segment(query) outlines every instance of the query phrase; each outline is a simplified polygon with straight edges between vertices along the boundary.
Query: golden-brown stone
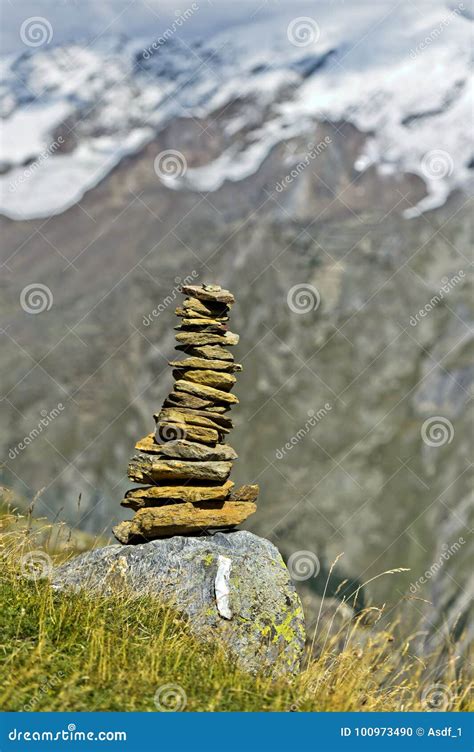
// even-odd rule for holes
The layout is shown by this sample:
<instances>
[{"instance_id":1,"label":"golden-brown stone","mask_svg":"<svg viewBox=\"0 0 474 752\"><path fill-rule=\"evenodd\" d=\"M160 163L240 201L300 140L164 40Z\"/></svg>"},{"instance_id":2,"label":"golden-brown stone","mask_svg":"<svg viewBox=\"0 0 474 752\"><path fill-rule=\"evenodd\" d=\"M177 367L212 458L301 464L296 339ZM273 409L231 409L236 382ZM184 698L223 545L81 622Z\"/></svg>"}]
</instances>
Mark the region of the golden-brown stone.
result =
<instances>
[{"instance_id":1,"label":"golden-brown stone","mask_svg":"<svg viewBox=\"0 0 474 752\"><path fill-rule=\"evenodd\" d=\"M180 324L174 330L191 331L195 330L216 333L224 335L227 331L227 327L225 324L214 319L207 318L197 319L199 318L191 319L187 319L183 318Z\"/></svg>"},{"instance_id":2,"label":"golden-brown stone","mask_svg":"<svg viewBox=\"0 0 474 752\"><path fill-rule=\"evenodd\" d=\"M222 435L221 432L211 428L184 423L182 419L177 423L159 421L156 426L156 430L155 435L159 441L168 440L175 440L178 438L185 438L190 441L195 441L199 443L208 444L212 445L217 443Z\"/></svg>"},{"instance_id":3,"label":"golden-brown stone","mask_svg":"<svg viewBox=\"0 0 474 752\"><path fill-rule=\"evenodd\" d=\"M183 392L176 392L172 391L165 399L163 405L165 407L178 407L196 409L201 409L213 406L214 403L210 399L205 399Z\"/></svg>"},{"instance_id":4,"label":"golden-brown stone","mask_svg":"<svg viewBox=\"0 0 474 752\"><path fill-rule=\"evenodd\" d=\"M216 460L231 461L237 459L237 454L233 448L227 444L218 444L213 447L188 441L183 439L161 443L157 443L153 434L150 434L136 443L135 449L141 452L148 453L165 457L186 459L191 460Z\"/></svg>"},{"instance_id":5,"label":"golden-brown stone","mask_svg":"<svg viewBox=\"0 0 474 752\"><path fill-rule=\"evenodd\" d=\"M175 382L175 391L183 391L205 399L208 398L216 402L222 402L232 404L238 404L239 402L238 398L234 395L211 387L181 379Z\"/></svg>"},{"instance_id":6,"label":"golden-brown stone","mask_svg":"<svg viewBox=\"0 0 474 752\"><path fill-rule=\"evenodd\" d=\"M209 301L202 301L190 296L184 300L182 308L191 315L197 314L200 317L207 317L211 318L228 317L229 307L224 304L218 303L212 303Z\"/></svg>"},{"instance_id":7,"label":"golden-brown stone","mask_svg":"<svg viewBox=\"0 0 474 752\"><path fill-rule=\"evenodd\" d=\"M193 347L186 345L178 345L175 349L183 351L189 355L195 357L200 357L208 359L212 359L228 361L233 361L234 357L232 353L219 345L206 345L198 347Z\"/></svg>"},{"instance_id":8,"label":"golden-brown stone","mask_svg":"<svg viewBox=\"0 0 474 752\"><path fill-rule=\"evenodd\" d=\"M182 379L207 386L228 391L232 388L236 381L236 377L231 374L220 371L206 370L197 370L191 369L186 371L176 370L173 371L173 377L176 379Z\"/></svg>"},{"instance_id":9,"label":"golden-brown stone","mask_svg":"<svg viewBox=\"0 0 474 752\"><path fill-rule=\"evenodd\" d=\"M255 502L258 496L259 491L259 487L256 483L251 485L245 485L238 488L233 491L230 496L230 500L235 501Z\"/></svg>"},{"instance_id":10,"label":"golden-brown stone","mask_svg":"<svg viewBox=\"0 0 474 752\"><path fill-rule=\"evenodd\" d=\"M224 346L232 346L238 344L240 336L232 332L227 331L223 334L208 332L181 331L176 334L176 339L180 344L188 346L219 345Z\"/></svg>"},{"instance_id":11,"label":"golden-brown stone","mask_svg":"<svg viewBox=\"0 0 474 752\"><path fill-rule=\"evenodd\" d=\"M210 369L220 371L234 372L242 370L242 366L233 362L218 360L212 360L204 358L196 358L190 357L180 361L170 361L168 365L181 369Z\"/></svg>"},{"instance_id":12,"label":"golden-brown stone","mask_svg":"<svg viewBox=\"0 0 474 752\"><path fill-rule=\"evenodd\" d=\"M162 409L158 415L154 416L156 421L160 423L175 423L179 422L199 426L211 428L227 434L232 426L232 420L223 416L214 416L203 410L192 410L187 408L173 407L167 407ZM183 436L178 438L187 438Z\"/></svg>"},{"instance_id":13,"label":"golden-brown stone","mask_svg":"<svg viewBox=\"0 0 474 752\"><path fill-rule=\"evenodd\" d=\"M203 284L201 285L183 285L182 290L184 294L191 296L201 301L203 301L228 305L232 305L235 300L233 294L217 285L211 285Z\"/></svg>"},{"instance_id":14,"label":"golden-brown stone","mask_svg":"<svg viewBox=\"0 0 474 752\"><path fill-rule=\"evenodd\" d=\"M191 503L186 502L179 504L174 504L152 508L145 508L138 510L132 520L120 523L113 530L115 537L122 543L126 544L137 539L151 540L155 538L170 535L195 534L204 533L208 530L215 529L233 527L241 523L256 511L256 505L251 502L225 502Z\"/></svg>"},{"instance_id":15,"label":"golden-brown stone","mask_svg":"<svg viewBox=\"0 0 474 752\"><path fill-rule=\"evenodd\" d=\"M229 461L187 461L176 459L164 459L148 454L139 454L130 460L128 468L128 477L132 480L139 483L147 483L164 480L173 481L190 480L223 482L228 478L233 464Z\"/></svg>"},{"instance_id":16,"label":"golden-brown stone","mask_svg":"<svg viewBox=\"0 0 474 752\"><path fill-rule=\"evenodd\" d=\"M196 310L192 308L176 307L175 312L178 317L194 320L199 319L209 319L223 323L227 322L229 320L229 316L224 313L221 314L217 313L210 314L209 309L204 306L203 305L202 310ZM221 311L225 310L221 306Z\"/></svg>"},{"instance_id":17,"label":"golden-brown stone","mask_svg":"<svg viewBox=\"0 0 474 752\"><path fill-rule=\"evenodd\" d=\"M145 506L156 506L168 500L179 502L188 502L223 501L228 498L234 485L233 481L228 480L220 485L173 485L169 486L163 485L158 485L146 486L128 491L125 498L122 503L122 506L134 508L141 508Z\"/></svg>"}]
</instances>

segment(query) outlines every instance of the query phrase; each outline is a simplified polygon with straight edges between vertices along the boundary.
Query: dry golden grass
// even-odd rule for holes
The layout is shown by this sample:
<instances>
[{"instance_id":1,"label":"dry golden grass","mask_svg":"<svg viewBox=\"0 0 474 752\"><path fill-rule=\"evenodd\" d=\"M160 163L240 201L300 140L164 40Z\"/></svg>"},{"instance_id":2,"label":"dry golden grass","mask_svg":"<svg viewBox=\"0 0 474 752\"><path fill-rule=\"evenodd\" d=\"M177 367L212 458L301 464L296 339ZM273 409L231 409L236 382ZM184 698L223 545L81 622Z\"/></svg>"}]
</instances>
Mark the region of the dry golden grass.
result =
<instances>
[{"instance_id":1,"label":"dry golden grass","mask_svg":"<svg viewBox=\"0 0 474 752\"><path fill-rule=\"evenodd\" d=\"M276 681L264 676L251 676L239 671L218 647L200 644L190 635L185 621L166 607L147 597L133 598L123 593L108 597L57 593L50 588L48 579L32 579L22 564L26 552L40 548L57 560L72 555L71 540L59 544L47 524L8 514L1 519L0 534L3 558L0 579L3 606L0 617L1 664L0 707L4 710L101 711L153 711L165 707L194 711L403 711L426 709L431 697L442 698L442 709L467 710L470 686L461 668L454 669L453 657L435 676L429 671L440 656L431 656L423 661L416 657L409 639L398 645L391 631L368 630L363 648L353 641L359 626L354 622L344 634L317 640L318 658L307 657L303 672L293 679Z\"/></svg>"}]
</instances>

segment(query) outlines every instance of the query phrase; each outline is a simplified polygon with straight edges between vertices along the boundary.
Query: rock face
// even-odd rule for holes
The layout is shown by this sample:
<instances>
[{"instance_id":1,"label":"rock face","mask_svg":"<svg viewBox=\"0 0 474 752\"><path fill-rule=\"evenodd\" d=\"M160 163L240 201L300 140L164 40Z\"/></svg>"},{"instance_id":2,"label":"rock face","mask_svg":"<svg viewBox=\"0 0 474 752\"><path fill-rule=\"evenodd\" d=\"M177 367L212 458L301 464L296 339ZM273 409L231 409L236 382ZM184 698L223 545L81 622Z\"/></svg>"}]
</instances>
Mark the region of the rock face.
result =
<instances>
[{"instance_id":1,"label":"rock face","mask_svg":"<svg viewBox=\"0 0 474 752\"><path fill-rule=\"evenodd\" d=\"M206 641L219 641L245 671L281 675L299 671L305 640L304 618L301 603L279 552L270 542L246 531L199 537L173 537L133 546L115 545L87 552L57 568L52 576L54 589L85 588L98 592L111 592L118 587L129 587L136 594L152 594L161 602L169 603L188 617L192 633Z\"/></svg>"},{"instance_id":2,"label":"rock face","mask_svg":"<svg viewBox=\"0 0 474 752\"><path fill-rule=\"evenodd\" d=\"M159 413L155 414L156 433L148 435L135 444L137 452L128 465L128 478L143 485L143 489L133 489L127 493L121 505L137 512L132 520L122 522L113 528L116 539L123 544L139 543L170 535L183 534L200 535L216 529L231 529L255 512L259 486L243 486L229 498L234 483L227 481L238 453L223 440L233 426L232 420L223 414L240 401L230 392L237 378L226 370L239 371L242 367L234 362L232 353L219 345L237 345L239 337L228 331L225 322L235 297L219 285L183 285L182 291L187 297L182 306L174 310L181 320L176 337L178 344L177 349L184 350L189 357L171 363L175 380L173 391L168 394ZM198 349L201 357L192 357Z\"/></svg>"}]
</instances>

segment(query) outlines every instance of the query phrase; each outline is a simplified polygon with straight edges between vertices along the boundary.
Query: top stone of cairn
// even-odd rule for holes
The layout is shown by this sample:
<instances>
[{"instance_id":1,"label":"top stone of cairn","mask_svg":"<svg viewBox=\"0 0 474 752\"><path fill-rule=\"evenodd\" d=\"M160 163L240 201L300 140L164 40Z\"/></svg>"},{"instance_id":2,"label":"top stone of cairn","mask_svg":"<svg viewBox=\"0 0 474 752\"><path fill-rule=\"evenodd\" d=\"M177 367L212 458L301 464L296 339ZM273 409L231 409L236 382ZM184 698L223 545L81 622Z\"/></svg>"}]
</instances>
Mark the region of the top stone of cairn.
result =
<instances>
[{"instance_id":1,"label":"top stone of cairn","mask_svg":"<svg viewBox=\"0 0 474 752\"><path fill-rule=\"evenodd\" d=\"M235 301L233 294L217 285L182 285L182 292L187 295L202 301L206 301L228 305L232 305Z\"/></svg>"}]
</instances>

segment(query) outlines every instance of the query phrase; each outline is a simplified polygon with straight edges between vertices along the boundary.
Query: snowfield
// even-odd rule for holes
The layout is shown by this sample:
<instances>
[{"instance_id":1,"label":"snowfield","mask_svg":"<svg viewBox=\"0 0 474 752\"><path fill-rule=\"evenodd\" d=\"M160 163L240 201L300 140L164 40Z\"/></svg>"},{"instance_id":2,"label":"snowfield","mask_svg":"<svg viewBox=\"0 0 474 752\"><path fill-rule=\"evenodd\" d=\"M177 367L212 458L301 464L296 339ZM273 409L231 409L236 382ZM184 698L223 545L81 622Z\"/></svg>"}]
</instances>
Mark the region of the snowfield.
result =
<instances>
[{"instance_id":1,"label":"snowfield","mask_svg":"<svg viewBox=\"0 0 474 752\"><path fill-rule=\"evenodd\" d=\"M226 125L226 134L234 141L210 162L174 178L162 176L162 181L174 190L217 191L225 181L239 181L258 171L273 146L283 140L314 131L315 120L346 120L371 135L353 167L362 171L373 165L383 172L410 171L423 177L429 194L407 216L441 206L453 189L468 186L472 156L470 135L472 84L469 75L471 21L464 5L434 0L427 5L404 1L396 7L377 3L315 4L312 16L306 4L300 17L295 4L290 15L276 6L269 20L254 20L201 40L181 40L177 32L149 54L153 38L101 37L83 45L73 44L26 50L3 59L0 110L3 117L0 144L0 212L14 220L45 217L64 212L105 177L124 157L138 151L175 117L202 117L237 100L254 103L251 120L243 103ZM59 133L68 148L55 148Z\"/></svg>"}]
</instances>

